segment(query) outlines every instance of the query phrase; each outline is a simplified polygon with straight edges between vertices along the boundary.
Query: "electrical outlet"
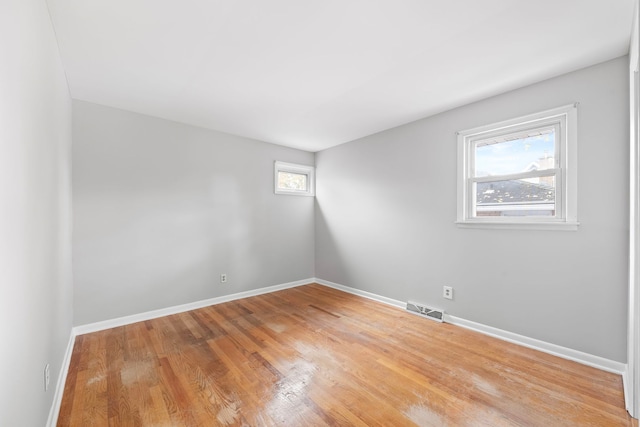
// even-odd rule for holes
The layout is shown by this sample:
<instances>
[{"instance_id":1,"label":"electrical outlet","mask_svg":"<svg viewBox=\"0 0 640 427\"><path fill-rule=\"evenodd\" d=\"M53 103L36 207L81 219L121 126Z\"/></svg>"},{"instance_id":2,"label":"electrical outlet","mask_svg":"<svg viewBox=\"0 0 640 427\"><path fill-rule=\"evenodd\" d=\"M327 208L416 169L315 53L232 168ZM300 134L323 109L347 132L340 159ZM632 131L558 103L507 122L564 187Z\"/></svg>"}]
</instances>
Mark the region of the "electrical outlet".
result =
<instances>
[{"instance_id":1,"label":"electrical outlet","mask_svg":"<svg viewBox=\"0 0 640 427\"><path fill-rule=\"evenodd\" d=\"M49 386L50 382L50 365L48 364L46 364L44 370L44 388L45 392L48 391Z\"/></svg>"},{"instance_id":2,"label":"electrical outlet","mask_svg":"<svg viewBox=\"0 0 640 427\"><path fill-rule=\"evenodd\" d=\"M226 283L227 281L227 275L228 274L224 273L220 275L220 282L222 283Z\"/></svg>"},{"instance_id":3,"label":"electrical outlet","mask_svg":"<svg viewBox=\"0 0 640 427\"><path fill-rule=\"evenodd\" d=\"M453 288L449 286L443 286L443 296L444 298L452 300L453 298Z\"/></svg>"}]
</instances>

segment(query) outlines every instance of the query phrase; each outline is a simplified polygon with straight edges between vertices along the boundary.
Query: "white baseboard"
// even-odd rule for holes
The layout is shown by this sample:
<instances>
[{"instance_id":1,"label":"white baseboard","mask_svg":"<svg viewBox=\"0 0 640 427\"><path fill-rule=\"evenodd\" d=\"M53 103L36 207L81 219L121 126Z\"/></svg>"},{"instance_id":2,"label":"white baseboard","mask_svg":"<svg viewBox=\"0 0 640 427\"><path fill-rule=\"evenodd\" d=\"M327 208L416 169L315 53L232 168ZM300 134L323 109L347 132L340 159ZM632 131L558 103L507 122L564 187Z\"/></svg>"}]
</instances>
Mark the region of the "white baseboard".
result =
<instances>
[{"instance_id":1,"label":"white baseboard","mask_svg":"<svg viewBox=\"0 0 640 427\"><path fill-rule=\"evenodd\" d=\"M626 364L565 347L528 337L510 332L450 315L445 314L445 322L449 323L506 341L579 363L606 371L618 374L623 375L626 370Z\"/></svg>"},{"instance_id":2,"label":"white baseboard","mask_svg":"<svg viewBox=\"0 0 640 427\"><path fill-rule=\"evenodd\" d=\"M632 412L631 397L633 394L631 388L631 383L629 375L630 374L628 365L626 365L624 371L622 375L623 385L623 390L625 398L625 409L633 416Z\"/></svg>"},{"instance_id":3,"label":"white baseboard","mask_svg":"<svg viewBox=\"0 0 640 427\"><path fill-rule=\"evenodd\" d=\"M72 355L76 336L72 328L70 335L69 340L57 381L52 404L46 426L49 427L56 427L61 405L64 390L69 369Z\"/></svg>"},{"instance_id":4,"label":"white baseboard","mask_svg":"<svg viewBox=\"0 0 640 427\"><path fill-rule=\"evenodd\" d=\"M586 353L524 336L454 316L449 315L445 313L444 320L445 322L468 329L506 341L566 359L606 371L622 375L624 381L624 375L626 371L626 364ZM406 307L406 302L400 301L357 289L320 279L316 278L314 282L330 287L367 298L403 309Z\"/></svg>"},{"instance_id":5,"label":"white baseboard","mask_svg":"<svg viewBox=\"0 0 640 427\"><path fill-rule=\"evenodd\" d=\"M189 303L146 312L88 324L73 327L74 335L81 335L148 320L156 318L184 312L209 306L235 300L268 293L312 283L316 280L312 278L272 286L241 292Z\"/></svg>"},{"instance_id":6,"label":"white baseboard","mask_svg":"<svg viewBox=\"0 0 640 427\"><path fill-rule=\"evenodd\" d=\"M352 294L360 296L390 305L402 309L406 308L406 302L401 301L389 298L365 291L343 285L321 279L315 277L314 281L319 284L339 290Z\"/></svg>"}]
</instances>

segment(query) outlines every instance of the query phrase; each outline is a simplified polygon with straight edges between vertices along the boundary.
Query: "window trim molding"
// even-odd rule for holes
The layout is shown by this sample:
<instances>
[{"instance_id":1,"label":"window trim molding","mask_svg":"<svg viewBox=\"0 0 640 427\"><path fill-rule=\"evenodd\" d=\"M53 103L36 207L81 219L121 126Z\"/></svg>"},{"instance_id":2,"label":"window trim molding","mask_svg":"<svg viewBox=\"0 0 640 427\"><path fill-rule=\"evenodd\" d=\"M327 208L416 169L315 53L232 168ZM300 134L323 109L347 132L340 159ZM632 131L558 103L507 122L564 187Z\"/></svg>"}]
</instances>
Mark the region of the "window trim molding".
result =
<instances>
[{"instance_id":1,"label":"window trim molding","mask_svg":"<svg viewBox=\"0 0 640 427\"><path fill-rule=\"evenodd\" d=\"M315 196L315 167L306 165L290 163L279 161L274 161L274 194L281 195L286 195L307 196L311 197ZM302 174L307 176L307 190L305 191L286 189L282 189L278 187L278 172L285 172L297 174Z\"/></svg>"},{"instance_id":2,"label":"window trim molding","mask_svg":"<svg viewBox=\"0 0 640 427\"><path fill-rule=\"evenodd\" d=\"M577 103L567 105L495 123L457 132L457 225L461 228L524 229L547 230L577 230L579 224L577 217ZM561 216L555 218L533 217L486 217L478 218L471 215L473 204L470 198L469 181L472 168L471 161L471 146L477 140L517 131L524 128L548 125L555 122L560 123L561 136L560 146L556 149L559 156L557 167L558 186L556 188L556 210L561 212Z\"/></svg>"}]
</instances>

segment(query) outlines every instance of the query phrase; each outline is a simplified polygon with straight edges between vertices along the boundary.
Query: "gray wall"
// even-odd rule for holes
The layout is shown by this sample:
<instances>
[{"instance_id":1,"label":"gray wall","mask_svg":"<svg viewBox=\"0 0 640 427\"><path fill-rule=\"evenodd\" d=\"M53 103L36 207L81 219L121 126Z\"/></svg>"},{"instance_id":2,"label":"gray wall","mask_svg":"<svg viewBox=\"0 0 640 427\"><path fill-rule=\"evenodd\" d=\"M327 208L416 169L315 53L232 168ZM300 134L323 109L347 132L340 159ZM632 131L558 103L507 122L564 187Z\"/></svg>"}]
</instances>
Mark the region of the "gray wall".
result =
<instances>
[{"instance_id":1,"label":"gray wall","mask_svg":"<svg viewBox=\"0 0 640 427\"><path fill-rule=\"evenodd\" d=\"M451 315L621 362L626 361L626 320L628 236L628 135L629 131L627 57L618 59L514 91L317 153L316 277L404 301L412 299L445 309ZM456 215L456 131L467 129L579 101L578 124L578 218L581 224L577 232L461 229L455 226ZM443 285L454 286L455 299L449 302L441 297Z\"/></svg>"},{"instance_id":2,"label":"gray wall","mask_svg":"<svg viewBox=\"0 0 640 427\"><path fill-rule=\"evenodd\" d=\"M72 327L70 165L71 127L71 102L46 4L44 0L16 0L3 3L0 17L0 330L0 426L42 426L46 423ZM44 391L44 367L48 362L51 368L50 390Z\"/></svg>"},{"instance_id":3,"label":"gray wall","mask_svg":"<svg viewBox=\"0 0 640 427\"><path fill-rule=\"evenodd\" d=\"M74 323L79 325L125 316L243 291L314 277L314 199L310 197L275 195L273 189L273 165L275 160L313 165L314 154L79 101L73 101L73 206L74 222L73 245L75 306ZM220 273L228 273L228 283L220 284Z\"/></svg>"}]
</instances>

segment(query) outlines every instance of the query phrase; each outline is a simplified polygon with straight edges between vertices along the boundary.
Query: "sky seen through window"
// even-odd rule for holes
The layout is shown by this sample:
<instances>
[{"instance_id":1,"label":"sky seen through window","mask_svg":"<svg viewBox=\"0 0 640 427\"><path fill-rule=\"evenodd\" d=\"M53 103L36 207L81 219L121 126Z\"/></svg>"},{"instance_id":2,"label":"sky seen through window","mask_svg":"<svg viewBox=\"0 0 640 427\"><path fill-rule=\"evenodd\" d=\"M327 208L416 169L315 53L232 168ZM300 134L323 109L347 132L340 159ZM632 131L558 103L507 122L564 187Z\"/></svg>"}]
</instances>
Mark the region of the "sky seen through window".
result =
<instances>
[{"instance_id":1,"label":"sky seen through window","mask_svg":"<svg viewBox=\"0 0 640 427\"><path fill-rule=\"evenodd\" d=\"M478 143L475 148L475 177L504 175L524 172L535 166L534 170L538 170L552 168L554 164L546 165L540 159L555 156L555 132L553 131L546 134L527 137L484 145Z\"/></svg>"}]
</instances>

